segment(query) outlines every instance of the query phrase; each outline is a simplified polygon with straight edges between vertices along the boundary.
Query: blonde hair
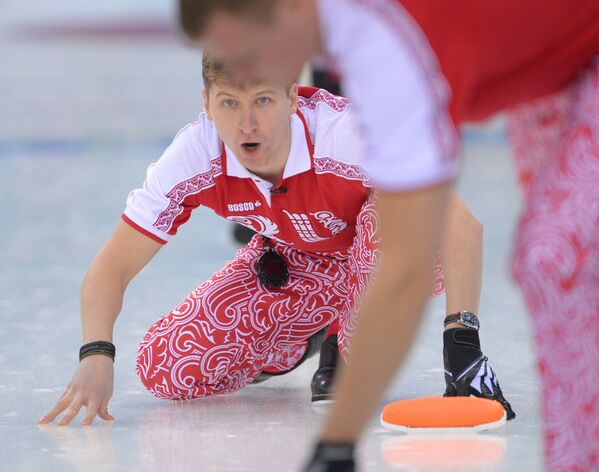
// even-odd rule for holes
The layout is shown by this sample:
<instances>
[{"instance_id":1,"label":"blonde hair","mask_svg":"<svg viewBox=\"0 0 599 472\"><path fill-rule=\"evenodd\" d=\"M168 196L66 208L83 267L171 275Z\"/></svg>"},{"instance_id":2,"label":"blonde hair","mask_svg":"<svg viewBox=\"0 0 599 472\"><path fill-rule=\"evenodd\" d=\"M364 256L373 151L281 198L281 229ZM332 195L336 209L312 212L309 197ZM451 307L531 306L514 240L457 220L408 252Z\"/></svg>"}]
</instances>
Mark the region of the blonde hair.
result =
<instances>
[{"instance_id":1,"label":"blonde hair","mask_svg":"<svg viewBox=\"0 0 599 472\"><path fill-rule=\"evenodd\" d=\"M221 62L217 60L214 56L204 51L202 61L202 76L205 88L209 89L211 85L217 82L224 82L228 83L232 82L230 74Z\"/></svg>"},{"instance_id":2,"label":"blonde hair","mask_svg":"<svg viewBox=\"0 0 599 472\"><path fill-rule=\"evenodd\" d=\"M245 84L234 81L230 73L223 63L221 62L208 52L204 51L202 59L202 75L204 86L207 90L215 83L221 83L231 84L243 88ZM286 90L288 94L289 94L294 83L287 85Z\"/></svg>"}]
</instances>

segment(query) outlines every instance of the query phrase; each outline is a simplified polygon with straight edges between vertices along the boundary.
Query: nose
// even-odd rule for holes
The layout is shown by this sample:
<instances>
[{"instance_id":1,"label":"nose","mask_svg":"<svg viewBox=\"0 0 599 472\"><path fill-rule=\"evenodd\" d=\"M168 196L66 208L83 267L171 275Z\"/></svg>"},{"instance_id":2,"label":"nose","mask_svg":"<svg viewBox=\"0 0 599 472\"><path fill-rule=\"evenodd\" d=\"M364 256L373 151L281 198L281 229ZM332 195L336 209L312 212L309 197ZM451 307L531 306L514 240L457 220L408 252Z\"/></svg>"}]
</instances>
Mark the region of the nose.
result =
<instances>
[{"instance_id":1,"label":"nose","mask_svg":"<svg viewBox=\"0 0 599 472\"><path fill-rule=\"evenodd\" d=\"M258 123L254 112L251 106L249 108L243 111L240 118L239 127L241 131L245 134L251 134L256 131L258 127Z\"/></svg>"}]
</instances>

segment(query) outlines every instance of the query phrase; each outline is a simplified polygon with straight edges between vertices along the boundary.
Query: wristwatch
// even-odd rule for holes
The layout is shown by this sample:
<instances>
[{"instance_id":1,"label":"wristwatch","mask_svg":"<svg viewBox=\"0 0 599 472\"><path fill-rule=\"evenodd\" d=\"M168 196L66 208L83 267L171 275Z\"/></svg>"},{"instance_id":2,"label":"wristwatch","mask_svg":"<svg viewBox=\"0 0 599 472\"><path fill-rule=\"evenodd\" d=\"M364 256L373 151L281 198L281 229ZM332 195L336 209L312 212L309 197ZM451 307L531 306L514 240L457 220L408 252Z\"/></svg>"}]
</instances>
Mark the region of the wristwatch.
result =
<instances>
[{"instance_id":1,"label":"wristwatch","mask_svg":"<svg viewBox=\"0 0 599 472\"><path fill-rule=\"evenodd\" d=\"M444 324L445 328L448 324L455 322L461 324L466 327L477 330L479 329L479 321L477 316L470 312L466 311L461 311L461 312L448 315L444 320Z\"/></svg>"}]
</instances>

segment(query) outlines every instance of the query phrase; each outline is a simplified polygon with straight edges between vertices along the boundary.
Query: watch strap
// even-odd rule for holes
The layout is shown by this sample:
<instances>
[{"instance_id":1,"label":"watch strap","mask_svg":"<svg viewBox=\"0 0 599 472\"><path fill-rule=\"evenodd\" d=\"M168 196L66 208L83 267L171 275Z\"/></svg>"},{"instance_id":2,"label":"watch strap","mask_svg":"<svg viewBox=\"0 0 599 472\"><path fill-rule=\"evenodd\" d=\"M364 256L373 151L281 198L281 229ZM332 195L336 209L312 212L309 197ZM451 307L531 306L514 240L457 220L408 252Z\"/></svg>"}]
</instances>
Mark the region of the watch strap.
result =
<instances>
[{"instance_id":1,"label":"watch strap","mask_svg":"<svg viewBox=\"0 0 599 472\"><path fill-rule=\"evenodd\" d=\"M468 315L474 317L478 320L475 314L471 312L465 311L461 311L463 312L454 313L446 316L444 323L444 327L454 322L459 323L467 327L479 330L478 329L478 322L476 327L471 326L464 323L462 319L464 315Z\"/></svg>"}]
</instances>

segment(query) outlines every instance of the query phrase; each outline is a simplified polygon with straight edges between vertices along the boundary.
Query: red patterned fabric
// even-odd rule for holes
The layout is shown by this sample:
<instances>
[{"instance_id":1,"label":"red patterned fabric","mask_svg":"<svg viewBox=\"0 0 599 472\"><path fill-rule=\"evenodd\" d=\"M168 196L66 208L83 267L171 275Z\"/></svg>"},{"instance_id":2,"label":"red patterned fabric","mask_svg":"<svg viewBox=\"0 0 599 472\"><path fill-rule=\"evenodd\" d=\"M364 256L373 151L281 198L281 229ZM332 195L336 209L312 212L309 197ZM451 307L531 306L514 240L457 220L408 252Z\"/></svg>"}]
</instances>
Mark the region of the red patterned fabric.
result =
<instances>
[{"instance_id":1,"label":"red patterned fabric","mask_svg":"<svg viewBox=\"0 0 599 472\"><path fill-rule=\"evenodd\" d=\"M523 290L533 318L542 386L547 471L584 471L599 470L599 64L584 79L558 96L540 100L514 110L510 118L510 136L513 142L521 178L528 201L521 219L513 266L514 274Z\"/></svg>"},{"instance_id":2,"label":"red patterned fabric","mask_svg":"<svg viewBox=\"0 0 599 472\"><path fill-rule=\"evenodd\" d=\"M373 183L363 168L358 165L354 165L340 162L328 157L320 157L314 156L313 159L314 172L317 174L332 174L350 180L354 180L364 182L365 185L373 186Z\"/></svg>"},{"instance_id":3,"label":"red patterned fabric","mask_svg":"<svg viewBox=\"0 0 599 472\"><path fill-rule=\"evenodd\" d=\"M306 108L315 111L319 103L323 102L330 106L333 109L339 112L344 111L349 104L350 103L348 99L343 97L334 95L323 89L319 89L311 87L307 87L303 86L302 91L308 92L303 95L298 96L298 108ZM309 92L313 92L312 94L308 96Z\"/></svg>"},{"instance_id":4,"label":"red patterned fabric","mask_svg":"<svg viewBox=\"0 0 599 472\"><path fill-rule=\"evenodd\" d=\"M525 198L528 200L532 184L537 181L538 176L558 154L562 143L573 119L574 105L578 86L572 86L557 94L541 99L533 103L521 107L508 113L507 130L513 150L514 163L518 172L519 182Z\"/></svg>"},{"instance_id":5,"label":"red patterned fabric","mask_svg":"<svg viewBox=\"0 0 599 472\"><path fill-rule=\"evenodd\" d=\"M211 188L215 186L214 178L222 174L222 170L221 157L211 161L211 170L197 175L192 178L180 183L165 195L170 201L169 206L159 215L153 226L162 231L167 232L171 229L174 221L184 210L181 204L186 198L192 195L196 195L205 189Z\"/></svg>"},{"instance_id":6,"label":"red patterned fabric","mask_svg":"<svg viewBox=\"0 0 599 472\"><path fill-rule=\"evenodd\" d=\"M372 183L361 165L364 154L362 141L347 99L335 96L324 90L308 87L299 87L298 111L290 117L291 145L283 175L277 186L281 191L275 191L272 183L250 172L221 140L214 124L204 112L199 115L199 120L184 127L156 163L149 166L143 187L131 191L122 218L134 228L162 243L167 243L190 218L194 210L201 206L209 208L219 215L302 251L334 254L348 251L355 233L355 218L371 191ZM310 193L305 189L319 189Z\"/></svg>"},{"instance_id":7,"label":"red patterned fabric","mask_svg":"<svg viewBox=\"0 0 599 472\"><path fill-rule=\"evenodd\" d=\"M331 323L338 323L340 352L347 357L356 312L355 308L375 266L377 254L378 220L372 203L366 203L358 216L356 237L348 255L344 259L298 251L285 244L272 241L277 251L285 257L289 266L290 280L281 290L270 290L261 285L255 271L256 262L264 252L262 239L256 235L245 248L238 251L235 258L195 290L168 315L157 321L149 330L139 347L136 370L143 383L156 397L179 400L233 392L247 385L265 368L270 372L285 371L294 367L305 351L307 338ZM434 295L443 291L442 277L437 270Z\"/></svg>"}]
</instances>

